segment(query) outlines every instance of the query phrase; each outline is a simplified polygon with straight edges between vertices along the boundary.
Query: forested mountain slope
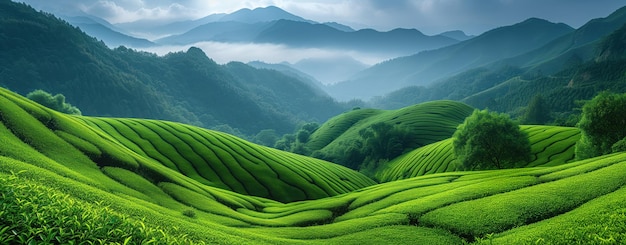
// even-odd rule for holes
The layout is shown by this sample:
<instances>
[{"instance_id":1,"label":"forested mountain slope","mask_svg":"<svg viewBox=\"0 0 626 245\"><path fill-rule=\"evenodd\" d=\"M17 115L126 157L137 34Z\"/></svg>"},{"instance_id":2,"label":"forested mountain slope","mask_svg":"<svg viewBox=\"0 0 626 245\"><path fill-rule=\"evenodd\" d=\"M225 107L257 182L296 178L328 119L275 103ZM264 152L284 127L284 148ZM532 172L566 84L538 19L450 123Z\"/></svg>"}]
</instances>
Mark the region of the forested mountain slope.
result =
<instances>
[{"instance_id":1,"label":"forested mountain slope","mask_svg":"<svg viewBox=\"0 0 626 245\"><path fill-rule=\"evenodd\" d=\"M382 95L400 88L413 85L428 85L439 79L448 77L469 69L475 68L506 58L517 56L540 47L560 36L572 31L574 29L564 24L553 23L540 19L532 18L520 23L491 30L471 39L439 49L426 51L409 56L394 59L376 65L357 74L353 78L330 87L329 91L332 95L342 99L363 98L367 99L377 95Z\"/></svg>"},{"instance_id":2,"label":"forested mountain slope","mask_svg":"<svg viewBox=\"0 0 626 245\"><path fill-rule=\"evenodd\" d=\"M512 66L506 66L501 68L483 67L470 70L427 87L414 86L395 91L385 96L372 101L376 107L392 109L412 104L433 100L448 99L462 101L476 108L487 108L520 116L524 113L524 108L528 106L534 97L539 96L545 99L544 103L553 119L561 120L569 114L575 113L574 109L578 107L576 100L589 100L599 92L606 90L614 92L626 92L625 66L626 58L624 54L624 37L626 30L626 25L623 25L607 35L583 45L593 52L585 61L581 59L573 59L570 63L563 64L565 68L555 73L543 73L537 70ZM614 23L607 20L616 20L624 9L620 9L609 18L591 21L587 26L594 26L603 23ZM556 64L549 61L544 64ZM580 30L589 28L585 27Z\"/></svg>"},{"instance_id":3,"label":"forested mountain slope","mask_svg":"<svg viewBox=\"0 0 626 245\"><path fill-rule=\"evenodd\" d=\"M248 136L264 129L273 129L280 133L289 132L301 121L322 121L345 110L343 106L337 103L333 99L295 78L276 72L246 68L239 69L239 65L218 65L199 49L191 48L186 52L172 53L162 57L121 47L113 50L66 23L48 14L38 12L25 5L3 0L0 4L1 21L0 30L0 50L3 54L0 58L0 85L22 94L38 89L64 94L69 102L79 107L85 115L100 115L165 119L209 127L226 124ZM282 94L264 93L259 97L259 91L286 91ZM245 78L238 74L243 69L247 72ZM260 82L253 84L244 80L254 80ZM283 97L286 93L293 97Z\"/></svg>"}]
</instances>

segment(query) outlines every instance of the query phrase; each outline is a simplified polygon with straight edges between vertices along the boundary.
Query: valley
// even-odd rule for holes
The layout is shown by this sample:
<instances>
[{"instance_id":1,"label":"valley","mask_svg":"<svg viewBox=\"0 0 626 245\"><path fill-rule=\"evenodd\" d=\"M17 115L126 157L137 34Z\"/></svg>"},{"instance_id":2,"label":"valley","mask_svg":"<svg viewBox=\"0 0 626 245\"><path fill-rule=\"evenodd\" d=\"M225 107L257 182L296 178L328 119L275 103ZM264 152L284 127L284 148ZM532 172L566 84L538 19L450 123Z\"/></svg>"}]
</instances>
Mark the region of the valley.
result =
<instances>
[{"instance_id":1,"label":"valley","mask_svg":"<svg viewBox=\"0 0 626 245\"><path fill-rule=\"evenodd\" d=\"M336 22L314 21L273 6L240 9L189 20L139 20L114 24L98 16L49 14L24 3L0 0L0 244L623 244L626 240L626 95L626 6L576 27L533 17L471 36L461 31L447 31L431 36L410 28L394 28L387 31L353 27ZM203 44L228 44L222 50L244 44L258 53L247 50L242 53L284 60L280 61L249 60L216 61ZM518 144L527 147L524 153L507 152ZM150 51L175 46L185 48L158 53ZM365 63L365 56L379 57Z\"/></svg>"}]
</instances>

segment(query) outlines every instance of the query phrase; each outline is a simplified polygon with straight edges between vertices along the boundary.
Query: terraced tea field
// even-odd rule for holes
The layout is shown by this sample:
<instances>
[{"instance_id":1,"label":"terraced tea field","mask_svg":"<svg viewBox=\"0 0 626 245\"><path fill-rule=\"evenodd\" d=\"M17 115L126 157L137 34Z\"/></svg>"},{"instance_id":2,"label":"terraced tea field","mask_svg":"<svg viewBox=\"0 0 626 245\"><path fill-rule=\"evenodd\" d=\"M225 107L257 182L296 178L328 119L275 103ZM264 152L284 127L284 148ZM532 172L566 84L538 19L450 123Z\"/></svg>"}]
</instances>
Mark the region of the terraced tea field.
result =
<instances>
[{"instance_id":1,"label":"terraced tea field","mask_svg":"<svg viewBox=\"0 0 626 245\"><path fill-rule=\"evenodd\" d=\"M154 160L203 184L243 194L265 197L275 200L288 202L290 201L316 199L341 194L374 184L373 181L362 175L341 166L306 157L252 144L227 134L175 123L147 120L129 119L79 118L85 123L116 140L129 149L143 156Z\"/></svg>"},{"instance_id":2,"label":"terraced tea field","mask_svg":"<svg viewBox=\"0 0 626 245\"><path fill-rule=\"evenodd\" d=\"M626 242L626 152L570 163L570 146L579 133L573 129L535 126L525 128L531 135L536 160L524 168L503 170L435 173L378 184L358 173L331 163L259 146L225 134L180 124L153 120L100 118L69 116L51 111L6 90L0 91L0 244L33 244L90 242L96 244L355 244L452 244L475 243L499 244L558 243L607 243L620 244ZM431 155L445 155L445 140L421 148L429 147L438 152Z\"/></svg>"},{"instance_id":3,"label":"terraced tea field","mask_svg":"<svg viewBox=\"0 0 626 245\"><path fill-rule=\"evenodd\" d=\"M396 110L357 109L332 118L321 126L318 130L311 134L307 147L313 151L318 150L322 152L332 152L352 144L350 142L359 137L359 131L367 128L374 124L382 122L396 126L405 128L407 132L415 132L410 141L406 145L411 145L422 146L448 138L454 133L458 124L462 123L464 119L472 113L474 109L462 103L451 101L432 101Z\"/></svg>"},{"instance_id":4,"label":"terraced tea field","mask_svg":"<svg viewBox=\"0 0 626 245\"><path fill-rule=\"evenodd\" d=\"M383 182L398 180L429 174L440 173L455 171L457 167L451 138L450 138L421 147L395 159L387 165L384 169L380 170L377 177ZM521 126L522 130L528 133L531 145L532 161L523 166L517 167L556 166L575 160L575 154L574 150L576 141L580 138L580 131L576 128L549 126Z\"/></svg>"}]
</instances>

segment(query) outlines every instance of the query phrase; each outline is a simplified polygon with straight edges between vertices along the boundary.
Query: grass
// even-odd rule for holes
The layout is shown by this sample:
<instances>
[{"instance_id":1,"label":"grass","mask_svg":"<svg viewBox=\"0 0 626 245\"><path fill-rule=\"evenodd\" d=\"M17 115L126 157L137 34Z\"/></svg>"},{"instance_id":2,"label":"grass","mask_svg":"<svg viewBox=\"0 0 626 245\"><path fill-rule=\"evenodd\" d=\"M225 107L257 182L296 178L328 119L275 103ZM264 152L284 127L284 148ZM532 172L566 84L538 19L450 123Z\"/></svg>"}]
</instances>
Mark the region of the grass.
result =
<instances>
[{"instance_id":1,"label":"grass","mask_svg":"<svg viewBox=\"0 0 626 245\"><path fill-rule=\"evenodd\" d=\"M441 227L467 238L482 237L488 234L502 232L511 228L528 224L561 214L573 209L588 201L600 196L613 192L626 184L626 163L622 163L603 168L599 170L552 182L540 184L525 188L466 202L458 203L431 211L420 217L419 222L426 226Z\"/></svg>"},{"instance_id":2,"label":"grass","mask_svg":"<svg viewBox=\"0 0 626 245\"><path fill-rule=\"evenodd\" d=\"M75 244L82 243L105 244L113 243L122 244L205 244L205 242L188 238L184 233L175 231L171 228L158 226L146 226L144 221L133 218L115 211L98 202L91 203L80 200L54 189L33 183L27 180L21 179L15 174L11 175L1 174L0 179L0 204L2 208L0 215L3 219L0 231L0 243L7 244Z\"/></svg>"},{"instance_id":3,"label":"grass","mask_svg":"<svg viewBox=\"0 0 626 245\"><path fill-rule=\"evenodd\" d=\"M568 143L578 136L574 128L527 126L534 143L535 161L524 168L467 172L451 172L450 165L436 165L449 160L445 140L420 148L420 155L409 153L402 159L422 160L426 166L411 168L410 174L399 180L378 184L351 170L326 162L256 145L230 135L181 124L152 120L99 118L63 115L43 108L5 90L0 90L0 243L15 244L77 243L96 244L380 244L433 244L492 243L496 244L545 243L549 244L594 243L624 244L626 229L626 152L570 163ZM351 125L357 125L368 119L361 118ZM403 111L409 119L411 108ZM386 112L379 111L375 117L383 116Z\"/></svg>"}]
</instances>

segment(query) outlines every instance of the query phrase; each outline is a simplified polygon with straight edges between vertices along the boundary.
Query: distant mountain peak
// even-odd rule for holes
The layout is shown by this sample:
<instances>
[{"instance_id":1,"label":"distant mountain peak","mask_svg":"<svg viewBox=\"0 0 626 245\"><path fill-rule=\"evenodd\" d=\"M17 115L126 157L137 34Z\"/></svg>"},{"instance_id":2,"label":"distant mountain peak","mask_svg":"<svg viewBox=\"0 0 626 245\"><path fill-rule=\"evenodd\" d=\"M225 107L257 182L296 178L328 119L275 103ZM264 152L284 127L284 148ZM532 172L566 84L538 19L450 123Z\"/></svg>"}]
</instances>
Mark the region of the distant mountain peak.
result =
<instances>
[{"instance_id":1,"label":"distant mountain peak","mask_svg":"<svg viewBox=\"0 0 626 245\"><path fill-rule=\"evenodd\" d=\"M218 20L222 22L230 21L234 21L248 23L269 22L283 19L288 20L306 22L312 22L301 17L290 13L278 7L274 6L269 6L265 7L261 7L253 9L244 8L236 11L230 14L225 15Z\"/></svg>"},{"instance_id":2,"label":"distant mountain peak","mask_svg":"<svg viewBox=\"0 0 626 245\"><path fill-rule=\"evenodd\" d=\"M443 36L455 39L455 40L464 41L470 39L474 37L473 35L468 35L464 32L460 30L452 30L454 31L450 31L444 32L439 34L439 36Z\"/></svg>"}]
</instances>

